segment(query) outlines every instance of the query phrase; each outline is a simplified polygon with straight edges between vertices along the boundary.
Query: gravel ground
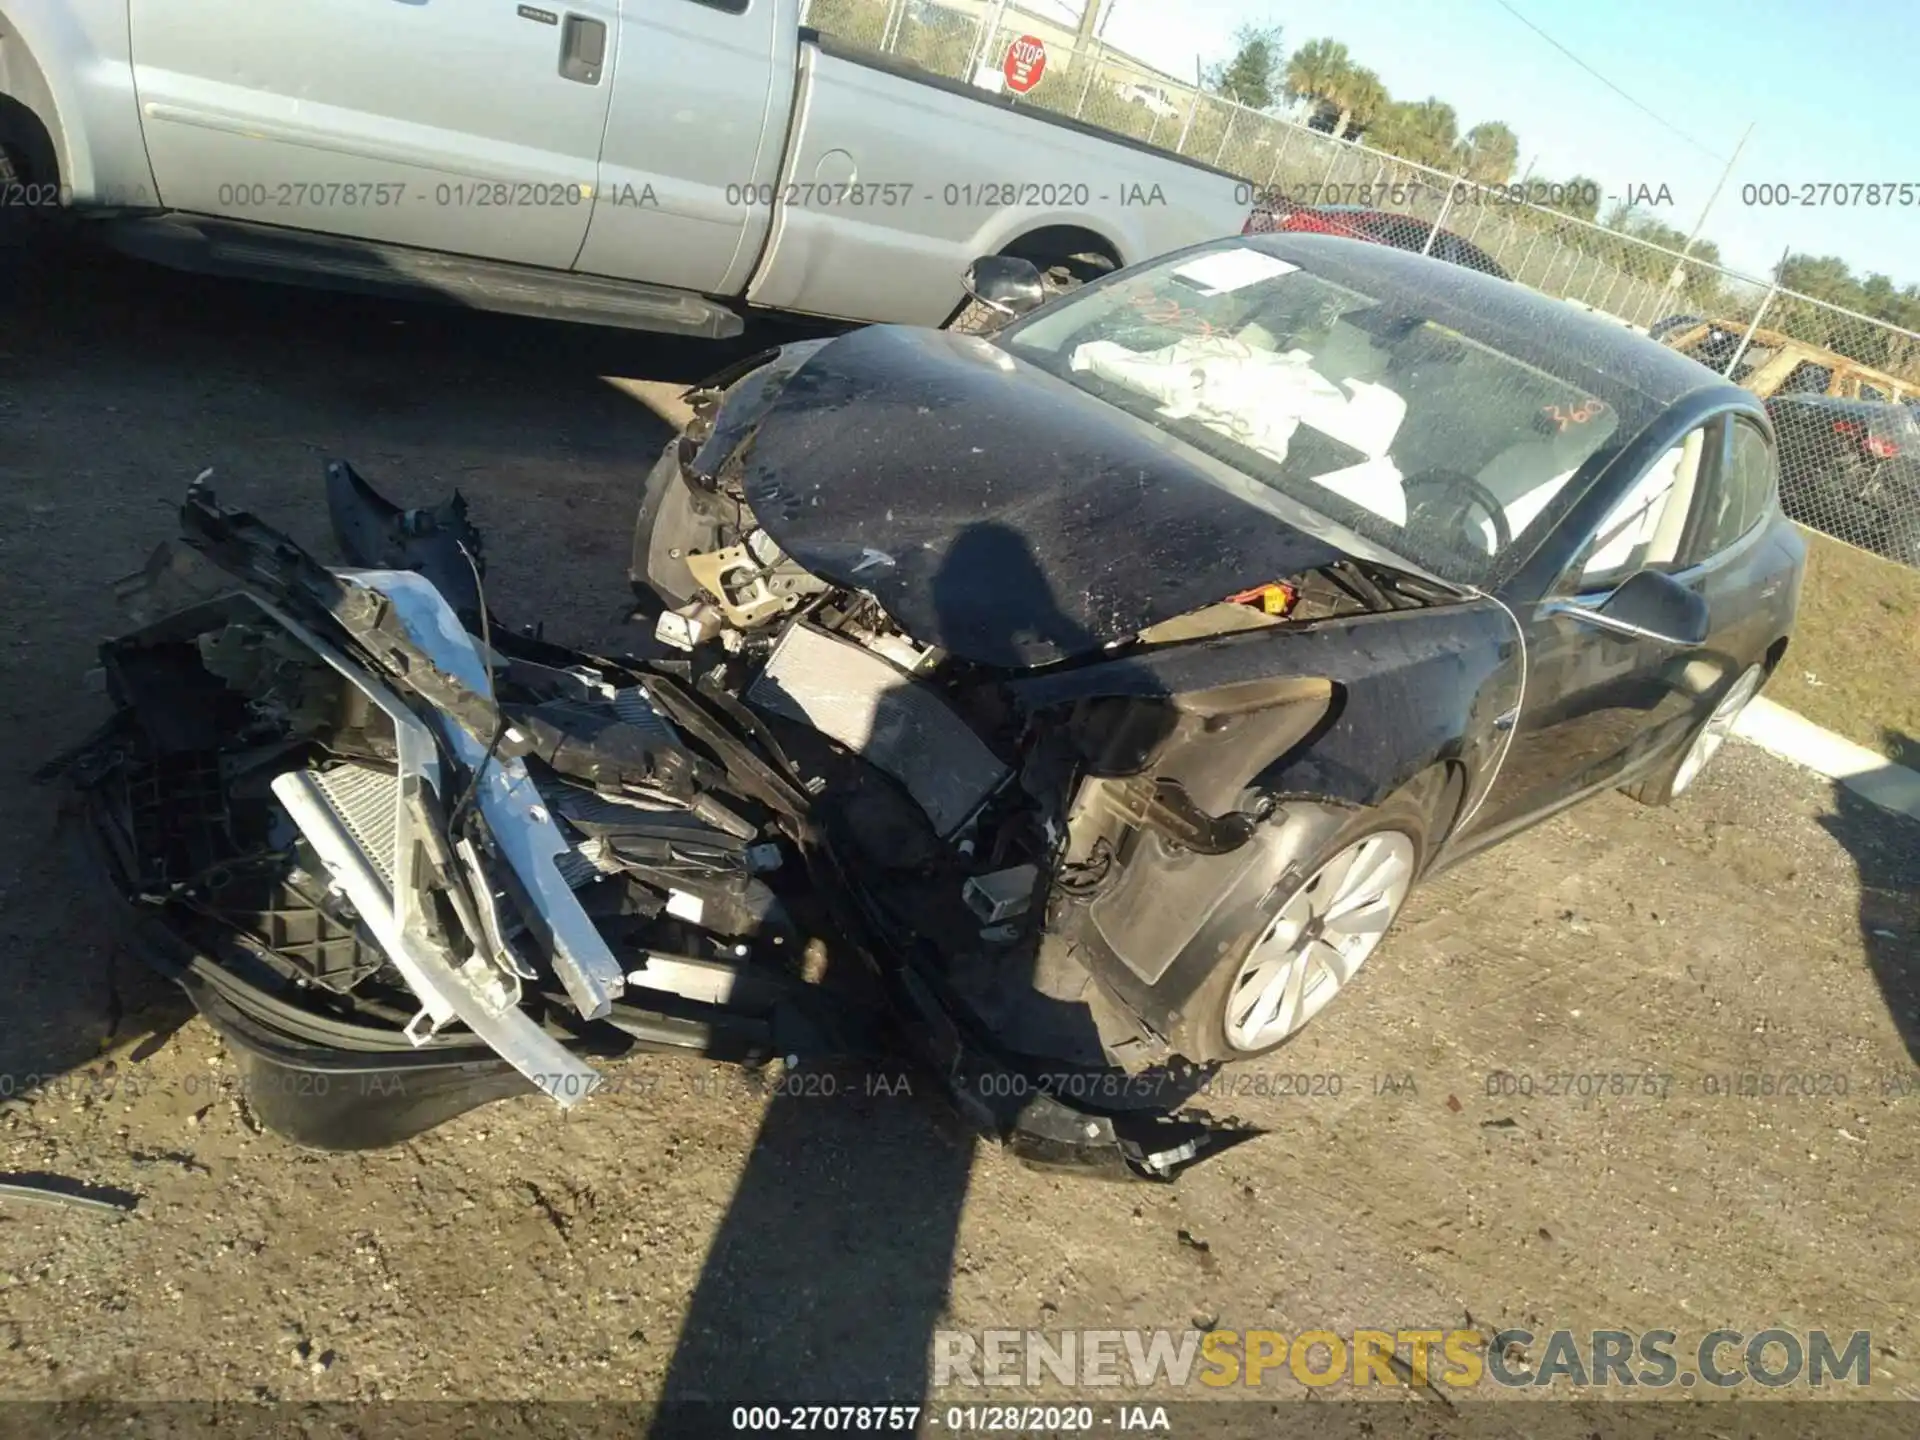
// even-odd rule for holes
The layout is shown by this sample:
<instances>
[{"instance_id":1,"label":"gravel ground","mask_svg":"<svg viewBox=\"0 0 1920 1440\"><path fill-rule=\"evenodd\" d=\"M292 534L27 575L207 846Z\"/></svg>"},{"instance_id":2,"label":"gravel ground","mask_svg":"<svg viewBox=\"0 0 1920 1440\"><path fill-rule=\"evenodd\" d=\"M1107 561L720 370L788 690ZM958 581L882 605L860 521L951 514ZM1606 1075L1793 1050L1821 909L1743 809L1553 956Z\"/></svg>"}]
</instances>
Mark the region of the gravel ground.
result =
<instances>
[{"instance_id":1,"label":"gravel ground","mask_svg":"<svg viewBox=\"0 0 1920 1440\"><path fill-rule=\"evenodd\" d=\"M1357 988L1282 1056L1228 1072L1232 1109L1272 1130L1168 1187L1105 1185L1035 1173L958 1137L928 1096L873 1094L851 1073L833 1098L766 1095L708 1064L650 1057L619 1066L617 1086L567 1119L535 1097L492 1105L389 1152L305 1153L255 1127L211 1033L129 957L77 895L55 835L55 799L26 774L105 711L83 677L115 619L107 582L139 566L196 473L325 551L319 463L340 453L406 503L462 488L490 539L492 598L505 614L545 616L558 639L618 643L631 504L683 385L726 358L700 346L214 281L76 255L0 287L0 561L7 684L0 692L0 920L10 998L0 1047L0 1172L63 1177L139 1197L125 1221L0 1202L0 1397L81 1399L720 1399L914 1402L926 1392L928 1336L935 1327L1532 1328L1871 1330L1873 1394L1920 1399L1915 1249L1920 827L1873 812L1753 750L1731 746L1681 807L1655 812L1609 796L1447 874L1422 891ZM1592 1096L1562 1075L1651 1077L1652 1094ZM1817 1094L1739 1094L1744 1073L1779 1092L1806 1076ZM1273 1396L1304 1393L1291 1377L1268 1376Z\"/></svg>"}]
</instances>

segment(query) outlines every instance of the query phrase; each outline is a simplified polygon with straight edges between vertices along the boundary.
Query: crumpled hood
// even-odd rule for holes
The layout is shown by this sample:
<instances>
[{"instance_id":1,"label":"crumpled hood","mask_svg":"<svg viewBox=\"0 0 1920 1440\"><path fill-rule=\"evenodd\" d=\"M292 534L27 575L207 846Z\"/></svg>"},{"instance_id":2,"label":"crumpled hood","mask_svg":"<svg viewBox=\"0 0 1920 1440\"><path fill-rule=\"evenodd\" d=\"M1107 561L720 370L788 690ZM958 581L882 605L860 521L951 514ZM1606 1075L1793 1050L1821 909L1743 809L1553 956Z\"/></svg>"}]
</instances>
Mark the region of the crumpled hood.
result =
<instances>
[{"instance_id":1,"label":"crumpled hood","mask_svg":"<svg viewBox=\"0 0 1920 1440\"><path fill-rule=\"evenodd\" d=\"M910 635L970 661L1003 668L1030 668L1082 654L1266 581L1285 578L1353 552L1343 530L1279 498L1274 503L1299 516L1285 520L1227 487L1253 483L1128 414L975 337L908 327L874 326L837 339L813 352L780 389L741 452L745 493L761 526L797 563L827 580L868 591Z\"/></svg>"}]
</instances>

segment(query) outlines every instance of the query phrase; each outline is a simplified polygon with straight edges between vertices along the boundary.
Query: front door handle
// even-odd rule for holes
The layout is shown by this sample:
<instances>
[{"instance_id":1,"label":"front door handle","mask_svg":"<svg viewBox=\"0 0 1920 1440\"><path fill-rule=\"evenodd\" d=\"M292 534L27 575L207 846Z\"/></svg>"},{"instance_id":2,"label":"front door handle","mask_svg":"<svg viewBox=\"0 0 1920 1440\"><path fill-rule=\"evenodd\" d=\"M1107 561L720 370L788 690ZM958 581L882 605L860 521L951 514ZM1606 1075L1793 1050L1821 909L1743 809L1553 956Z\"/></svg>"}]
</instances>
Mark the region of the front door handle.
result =
<instances>
[{"instance_id":1,"label":"front door handle","mask_svg":"<svg viewBox=\"0 0 1920 1440\"><path fill-rule=\"evenodd\" d=\"M559 72L563 78L588 85L598 85L605 57L607 31L604 21L569 13L564 18L562 26L562 42Z\"/></svg>"}]
</instances>

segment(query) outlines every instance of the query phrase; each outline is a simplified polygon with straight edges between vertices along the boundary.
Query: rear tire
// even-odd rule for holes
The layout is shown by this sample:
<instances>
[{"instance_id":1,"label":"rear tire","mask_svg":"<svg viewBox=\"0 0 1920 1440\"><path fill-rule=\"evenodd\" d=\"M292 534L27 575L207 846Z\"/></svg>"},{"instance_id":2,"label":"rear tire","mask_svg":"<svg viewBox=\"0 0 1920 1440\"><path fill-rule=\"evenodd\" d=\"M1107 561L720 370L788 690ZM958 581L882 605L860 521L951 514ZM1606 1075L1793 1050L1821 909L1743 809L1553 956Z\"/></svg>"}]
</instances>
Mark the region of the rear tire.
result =
<instances>
[{"instance_id":1,"label":"rear tire","mask_svg":"<svg viewBox=\"0 0 1920 1440\"><path fill-rule=\"evenodd\" d=\"M1706 720L1697 727L1679 753L1646 779L1620 789L1642 805L1668 806L1691 786L1725 741L1742 712L1766 682L1766 667L1756 664L1749 667L1725 690Z\"/></svg>"}]
</instances>

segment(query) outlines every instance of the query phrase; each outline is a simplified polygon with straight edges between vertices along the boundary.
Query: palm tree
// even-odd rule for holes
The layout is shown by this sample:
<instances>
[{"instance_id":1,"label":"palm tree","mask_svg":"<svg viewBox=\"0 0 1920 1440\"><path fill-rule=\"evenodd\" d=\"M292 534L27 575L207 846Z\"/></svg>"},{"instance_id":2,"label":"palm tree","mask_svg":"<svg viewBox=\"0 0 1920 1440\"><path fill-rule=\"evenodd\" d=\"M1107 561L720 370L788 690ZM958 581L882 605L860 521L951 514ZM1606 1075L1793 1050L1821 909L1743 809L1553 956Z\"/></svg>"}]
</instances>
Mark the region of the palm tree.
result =
<instances>
[{"instance_id":1,"label":"palm tree","mask_svg":"<svg viewBox=\"0 0 1920 1440\"><path fill-rule=\"evenodd\" d=\"M1321 103L1331 103L1339 87L1351 74L1354 69L1346 45L1328 38L1308 41L1295 52L1286 69L1286 88L1294 97L1309 97Z\"/></svg>"},{"instance_id":2,"label":"palm tree","mask_svg":"<svg viewBox=\"0 0 1920 1440\"><path fill-rule=\"evenodd\" d=\"M1391 102L1386 105L1372 133L1377 147L1406 159L1435 168L1444 168L1453 159L1457 142L1457 117L1452 107L1434 97L1418 102Z\"/></svg>"},{"instance_id":3,"label":"palm tree","mask_svg":"<svg viewBox=\"0 0 1920 1440\"><path fill-rule=\"evenodd\" d=\"M1332 101L1342 107L1338 121L1332 133L1334 139L1342 139L1346 134L1350 123L1363 131L1386 104L1389 98L1386 88L1375 72L1365 67L1354 67L1336 82Z\"/></svg>"},{"instance_id":4,"label":"palm tree","mask_svg":"<svg viewBox=\"0 0 1920 1440\"><path fill-rule=\"evenodd\" d=\"M1518 161L1519 143L1516 135L1507 124L1495 121L1478 123L1465 135L1465 171L1468 177L1482 184L1503 185L1510 179Z\"/></svg>"},{"instance_id":5,"label":"palm tree","mask_svg":"<svg viewBox=\"0 0 1920 1440\"><path fill-rule=\"evenodd\" d=\"M1562 203L1551 207L1588 221L1595 221L1598 215L1599 199L1603 189L1598 182L1589 177L1576 173L1561 183L1560 192L1563 197ZM1537 189L1542 182L1536 182Z\"/></svg>"}]
</instances>

